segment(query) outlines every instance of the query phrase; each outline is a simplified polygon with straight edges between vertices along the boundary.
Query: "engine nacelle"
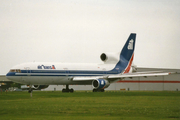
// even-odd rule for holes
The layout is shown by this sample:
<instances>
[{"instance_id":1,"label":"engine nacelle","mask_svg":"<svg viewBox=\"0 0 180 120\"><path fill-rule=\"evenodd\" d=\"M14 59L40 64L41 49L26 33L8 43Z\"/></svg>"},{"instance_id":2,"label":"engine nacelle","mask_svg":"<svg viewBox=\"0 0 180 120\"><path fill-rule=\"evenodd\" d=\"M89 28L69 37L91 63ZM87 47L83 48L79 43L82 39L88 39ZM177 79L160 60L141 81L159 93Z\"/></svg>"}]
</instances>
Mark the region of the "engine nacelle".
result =
<instances>
[{"instance_id":1,"label":"engine nacelle","mask_svg":"<svg viewBox=\"0 0 180 120\"><path fill-rule=\"evenodd\" d=\"M105 63L117 63L119 59L119 55L116 53L103 53L100 55L100 59Z\"/></svg>"},{"instance_id":2,"label":"engine nacelle","mask_svg":"<svg viewBox=\"0 0 180 120\"><path fill-rule=\"evenodd\" d=\"M38 90L47 88L49 85L33 85L34 89Z\"/></svg>"},{"instance_id":3,"label":"engine nacelle","mask_svg":"<svg viewBox=\"0 0 180 120\"><path fill-rule=\"evenodd\" d=\"M108 80L102 79L96 79L98 80L94 80L92 83L93 88L98 89L102 89L107 88L110 84Z\"/></svg>"}]
</instances>

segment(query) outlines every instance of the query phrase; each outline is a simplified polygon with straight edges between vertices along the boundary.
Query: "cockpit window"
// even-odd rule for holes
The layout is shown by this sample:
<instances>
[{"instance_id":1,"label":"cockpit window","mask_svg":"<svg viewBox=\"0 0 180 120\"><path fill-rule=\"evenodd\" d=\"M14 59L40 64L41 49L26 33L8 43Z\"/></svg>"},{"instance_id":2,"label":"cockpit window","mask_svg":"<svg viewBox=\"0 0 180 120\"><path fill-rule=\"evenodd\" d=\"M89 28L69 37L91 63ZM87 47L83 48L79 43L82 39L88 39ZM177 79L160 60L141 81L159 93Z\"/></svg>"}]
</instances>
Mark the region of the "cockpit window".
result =
<instances>
[{"instance_id":1,"label":"cockpit window","mask_svg":"<svg viewBox=\"0 0 180 120\"><path fill-rule=\"evenodd\" d=\"M19 69L12 69L8 72L14 72L21 73L21 70Z\"/></svg>"}]
</instances>

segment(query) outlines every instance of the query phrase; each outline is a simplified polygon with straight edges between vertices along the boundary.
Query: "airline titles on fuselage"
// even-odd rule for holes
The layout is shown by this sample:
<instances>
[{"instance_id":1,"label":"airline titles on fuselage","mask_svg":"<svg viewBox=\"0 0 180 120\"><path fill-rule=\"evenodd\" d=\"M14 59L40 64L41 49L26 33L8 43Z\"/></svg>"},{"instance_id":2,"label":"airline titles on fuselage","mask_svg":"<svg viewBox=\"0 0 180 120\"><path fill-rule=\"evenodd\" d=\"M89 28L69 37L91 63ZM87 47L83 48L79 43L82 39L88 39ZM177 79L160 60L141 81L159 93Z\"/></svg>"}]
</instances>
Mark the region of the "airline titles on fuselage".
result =
<instances>
[{"instance_id":1,"label":"airline titles on fuselage","mask_svg":"<svg viewBox=\"0 0 180 120\"><path fill-rule=\"evenodd\" d=\"M39 65L36 67L39 69L55 69L55 66L53 65L51 66Z\"/></svg>"}]
</instances>

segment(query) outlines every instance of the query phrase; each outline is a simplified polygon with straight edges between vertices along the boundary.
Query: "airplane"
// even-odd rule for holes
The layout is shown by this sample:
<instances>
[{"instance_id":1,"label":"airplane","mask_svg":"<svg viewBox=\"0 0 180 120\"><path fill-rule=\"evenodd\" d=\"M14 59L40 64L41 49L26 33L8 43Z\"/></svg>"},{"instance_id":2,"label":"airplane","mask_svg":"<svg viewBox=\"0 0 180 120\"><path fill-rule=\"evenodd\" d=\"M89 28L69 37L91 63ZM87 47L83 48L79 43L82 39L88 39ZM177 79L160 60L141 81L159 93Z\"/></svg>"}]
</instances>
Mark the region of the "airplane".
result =
<instances>
[{"instance_id":1,"label":"airplane","mask_svg":"<svg viewBox=\"0 0 180 120\"><path fill-rule=\"evenodd\" d=\"M30 94L32 91L32 86L37 89L46 88L50 85L66 85L66 89L62 89L62 92L74 92L74 89L69 89L69 85L92 85L93 87L93 92L104 92L104 89L109 87L110 84L124 79L125 78L141 77L144 76L144 77L151 76L162 76L172 74L169 72L154 71L148 72L136 72L135 68L133 64L135 46L136 38L136 33L131 33L128 38L123 48L122 48L121 52L117 53L103 53L100 55L100 59L104 62L102 63L97 64L81 63L45 63L37 62L23 63L15 66L11 68L9 72L6 75L7 79L11 80L14 82L28 85L30 86L29 91Z\"/></svg>"}]
</instances>

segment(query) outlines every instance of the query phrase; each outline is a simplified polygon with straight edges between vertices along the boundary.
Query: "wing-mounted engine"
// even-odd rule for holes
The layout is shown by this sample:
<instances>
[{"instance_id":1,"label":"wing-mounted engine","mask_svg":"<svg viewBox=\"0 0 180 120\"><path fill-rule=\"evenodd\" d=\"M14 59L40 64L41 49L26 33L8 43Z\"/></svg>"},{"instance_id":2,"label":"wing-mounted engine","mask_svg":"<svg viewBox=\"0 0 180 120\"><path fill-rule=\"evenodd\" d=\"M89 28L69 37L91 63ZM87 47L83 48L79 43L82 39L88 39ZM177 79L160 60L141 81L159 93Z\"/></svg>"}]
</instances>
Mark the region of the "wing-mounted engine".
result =
<instances>
[{"instance_id":1,"label":"wing-mounted engine","mask_svg":"<svg viewBox=\"0 0 180 120\"><path fill-rule=\"evenodd\" d=\"M104 79L97 79L93 81L92 84L92 85L94 89L93 91L96 90L97 90L97 91L102 89L103 91L105 87L106 89L110 84L108 80Z\"/></svg>"},{"instance_id":2,"label":"wing-mounted engine","mask_svg":"<svg viewBox=\"0 0 180 120\"><path fill-rule=\"evenodd\" d=\"M100 55L100 59L105 63L109 63L108 64L114 63L113 64L118 62L119 58L119 54L117 53L103 53Z\"/></svg>"},{"instance_id":3,"label":"wing-mounted engine","mask_svg":"<svg viewBox=\"0 0 180 120\"><path fill-rule=\"evenodd\" d=\"M33 85L33 86L35 90L39 90L47 88L49 85Z\"/></svg>"}]
</instances>

